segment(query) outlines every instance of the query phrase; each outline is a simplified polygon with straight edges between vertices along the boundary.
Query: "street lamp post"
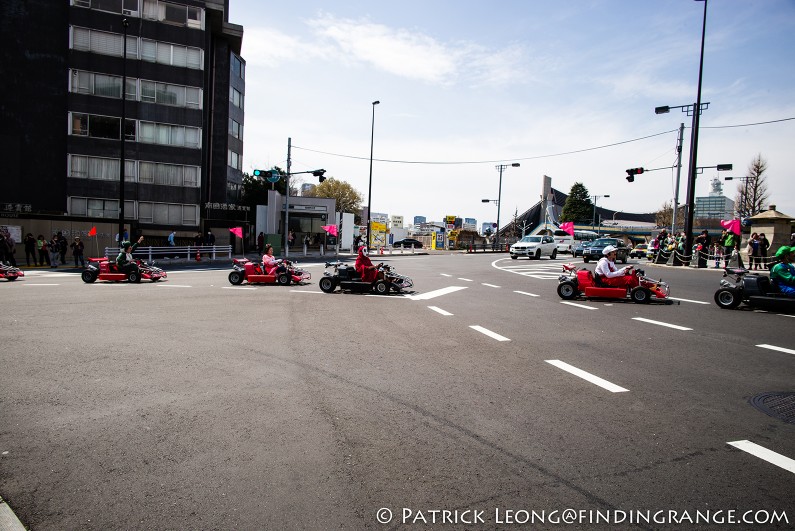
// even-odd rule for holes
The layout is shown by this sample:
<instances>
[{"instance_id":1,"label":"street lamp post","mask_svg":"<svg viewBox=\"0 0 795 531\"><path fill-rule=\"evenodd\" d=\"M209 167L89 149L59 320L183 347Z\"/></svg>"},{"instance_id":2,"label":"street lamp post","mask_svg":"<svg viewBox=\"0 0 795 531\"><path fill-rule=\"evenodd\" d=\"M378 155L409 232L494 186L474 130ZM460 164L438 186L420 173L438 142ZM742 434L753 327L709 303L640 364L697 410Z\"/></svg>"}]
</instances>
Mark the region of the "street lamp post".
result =
<instances>
[{"instance_id":1,"label":"street lamp post","mask_svg":"<svg viewBox=\"0 0 795 531\"><path fill-rule=\"evenodd\" d=\"M608 198L610 197L609 193L608 195L594 195L590 197L593 199L593 209L592 226L592 230L595 229L596 225L596 204L598 199L601 198Z\"/></svg>"},{"instance_id":2,"label":"street lamp post","mask_svg":"<svg viewBox=\"0 0 795 531\"><path fill-rule=\"evenodd\" d=\"M509 164L500 164L494 167L499 171L499 183L497 205L498 209L497 216L497 236L496 247L498 251L500 248L500 219L501 197L501 189L502 175L504 170L509 167L520 167L520 163L513 163Z\"/></svg>"},{"instance_id":3,"label":"street lamp post","mask_svg":"<svg viewBox=\"0 0 795 531\"><path fill-rule=\"evenodd\" d=\"M374 126L375 106L381 103L377 100L372 102L371 140L371 145L369 167L368 205L367 224L367 247L371 246L371 232L372 214L371 205L372 183L373 154L374 136Z\"/></svg>"},{"instance_id":4,"label":"street lamp post","mask_svg":"<svg viewBox=\"0 0 795 531\"><path fill-rule=\"evenodd\" d=\"M119 183L120 188L119 195L119 223L118 240L119 246L121 249L124 230L125 176L126 157L125 148L126 110L126 80L127 60L126 56L127 50L127 32L129 24L128 19L122 19L123 33L122 81L121 98L122 107L121 112L120 143L120 160Z\"/></svg>"}]
</instances>

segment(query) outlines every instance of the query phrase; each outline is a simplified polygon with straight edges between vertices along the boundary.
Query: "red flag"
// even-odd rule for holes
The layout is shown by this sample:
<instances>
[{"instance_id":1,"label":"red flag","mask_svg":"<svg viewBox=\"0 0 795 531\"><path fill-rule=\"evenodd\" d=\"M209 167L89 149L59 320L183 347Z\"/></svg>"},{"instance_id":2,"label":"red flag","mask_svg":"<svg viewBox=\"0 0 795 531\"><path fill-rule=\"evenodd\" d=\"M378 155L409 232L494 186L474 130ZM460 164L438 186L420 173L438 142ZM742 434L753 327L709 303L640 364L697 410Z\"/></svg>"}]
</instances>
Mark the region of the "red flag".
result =
<instances>
[{"instance_id":1,"label":"red flag","mask_svg":"<svg viewBox=\"0 0 795 531\"><path fill-rule=\"evenodd\" d=\"M97 232L96 225L89 230L88 235L89 237L94 236L96 236Z\"/></svg>"},{"instance_id":2,"label":"red flag","mask_svg":"<svg viewBox=\"0 0 795 531\"><path fill-rule=\"evenodd\" d=\"M338 234L337 226L335 225L329 225L325 226L320 227L332 236L336 237Z\"/></svg>"},{"instance_id":3,"label":"red flag","mask_svg":"<svg viewBox=\"0 0 795 531\"><path fill-rule=\"evenodd\" d=\"M243 231L242 227L234 227L229 229L229 231L236 235L238 237L242 239L243 237Z\"/></svg>"},{"instance_id":4,"label":"red flag","mask_svg":"<svg viewBox=\"0 0 795 531\"><path fill-rule=\"evenodd\" d=\"M574 223L572 222L565 222L560 224L560 229L567 233L568 234L573 236L574 234Z\"/></svg>"},{"instance_id":5,"label":"red flag","mask_svg":"<svg viewBox=\"0 0 795 531\"><path fill-rule=\"evenodd\" d=\"M731 220L720 220L721 227L737 235L741 235L741 223L739 219L735 219Z\"/></svg>"}]
</instances>

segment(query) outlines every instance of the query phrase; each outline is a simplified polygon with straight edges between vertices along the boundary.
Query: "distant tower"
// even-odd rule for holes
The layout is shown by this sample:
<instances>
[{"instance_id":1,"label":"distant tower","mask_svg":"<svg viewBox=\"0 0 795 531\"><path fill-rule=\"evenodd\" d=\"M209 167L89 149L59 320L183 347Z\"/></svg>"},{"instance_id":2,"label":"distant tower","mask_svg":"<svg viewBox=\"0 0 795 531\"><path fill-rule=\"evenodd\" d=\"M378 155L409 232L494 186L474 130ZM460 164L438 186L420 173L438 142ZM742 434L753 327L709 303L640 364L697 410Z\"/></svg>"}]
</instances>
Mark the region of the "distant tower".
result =
<instances>
[{"instance_id":1,"label":"distant tower","mask_svg":"<svg viewBox=\"0 0 795 531\"><path fill-rule=\"evenodd\" d=\"M723 187L722 183L718 177L716 177L711 180L711 185L712 189L709 196L723 196Z\"/></svg>"}]
</instances>

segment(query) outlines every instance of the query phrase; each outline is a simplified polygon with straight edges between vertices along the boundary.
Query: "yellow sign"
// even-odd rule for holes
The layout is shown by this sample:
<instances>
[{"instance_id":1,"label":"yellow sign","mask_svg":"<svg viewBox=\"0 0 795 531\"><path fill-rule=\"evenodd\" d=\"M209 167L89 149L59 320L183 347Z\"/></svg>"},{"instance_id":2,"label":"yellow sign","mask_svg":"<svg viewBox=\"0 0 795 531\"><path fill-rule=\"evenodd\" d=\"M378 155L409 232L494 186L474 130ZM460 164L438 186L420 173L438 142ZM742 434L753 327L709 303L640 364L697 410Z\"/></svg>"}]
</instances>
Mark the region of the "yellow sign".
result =
<instances>
[{"instance_id":1,"label":"yellow sign","mask_svg":"<svg viewBox=\"0 0 795 531\"><path fill-rule=\"evenodd\" d=\"M370 226L371 230L371 240L369 243L369 247L382 247L386 245L386 223L375 222L373 221Z\"/></svg>"}]
</instances>

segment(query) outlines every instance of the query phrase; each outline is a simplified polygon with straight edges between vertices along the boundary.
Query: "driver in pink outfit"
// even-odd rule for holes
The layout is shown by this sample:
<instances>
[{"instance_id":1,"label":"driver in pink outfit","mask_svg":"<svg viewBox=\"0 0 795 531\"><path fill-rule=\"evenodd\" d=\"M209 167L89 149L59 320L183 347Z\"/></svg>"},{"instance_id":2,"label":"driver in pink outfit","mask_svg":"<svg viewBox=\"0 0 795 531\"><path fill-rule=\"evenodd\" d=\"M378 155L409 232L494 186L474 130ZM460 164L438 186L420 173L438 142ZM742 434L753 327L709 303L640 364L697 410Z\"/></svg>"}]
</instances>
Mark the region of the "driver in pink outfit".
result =
<instances>
[{"instance_id":1,"label":"driver in pink outfit","mask_svg":"<svg viewBox=\"0 0 795 531\"><path fill-rule=\"evenodd\" d=\"M263 268L266 275L276 274L274 273L286 271L281 259L276 259L273 255L273 249L271 245L267 244L262 260Z\"/></svg>"},{"instance_id":2,"label":"driver in pink outfit","mask_svg":"<svg viewBox=\"0 0 795 531\"><path fill-rule=\"evenodd\" d=\"M603 249L603 256L599 261L595 269L594 274L602 285L613 287L622 287L629 288L633 286L633 279L629 272L633 266L626 266L619 269L615 264L617 253L616 247L609 245Z\"/></svg>"}]
</instances>

